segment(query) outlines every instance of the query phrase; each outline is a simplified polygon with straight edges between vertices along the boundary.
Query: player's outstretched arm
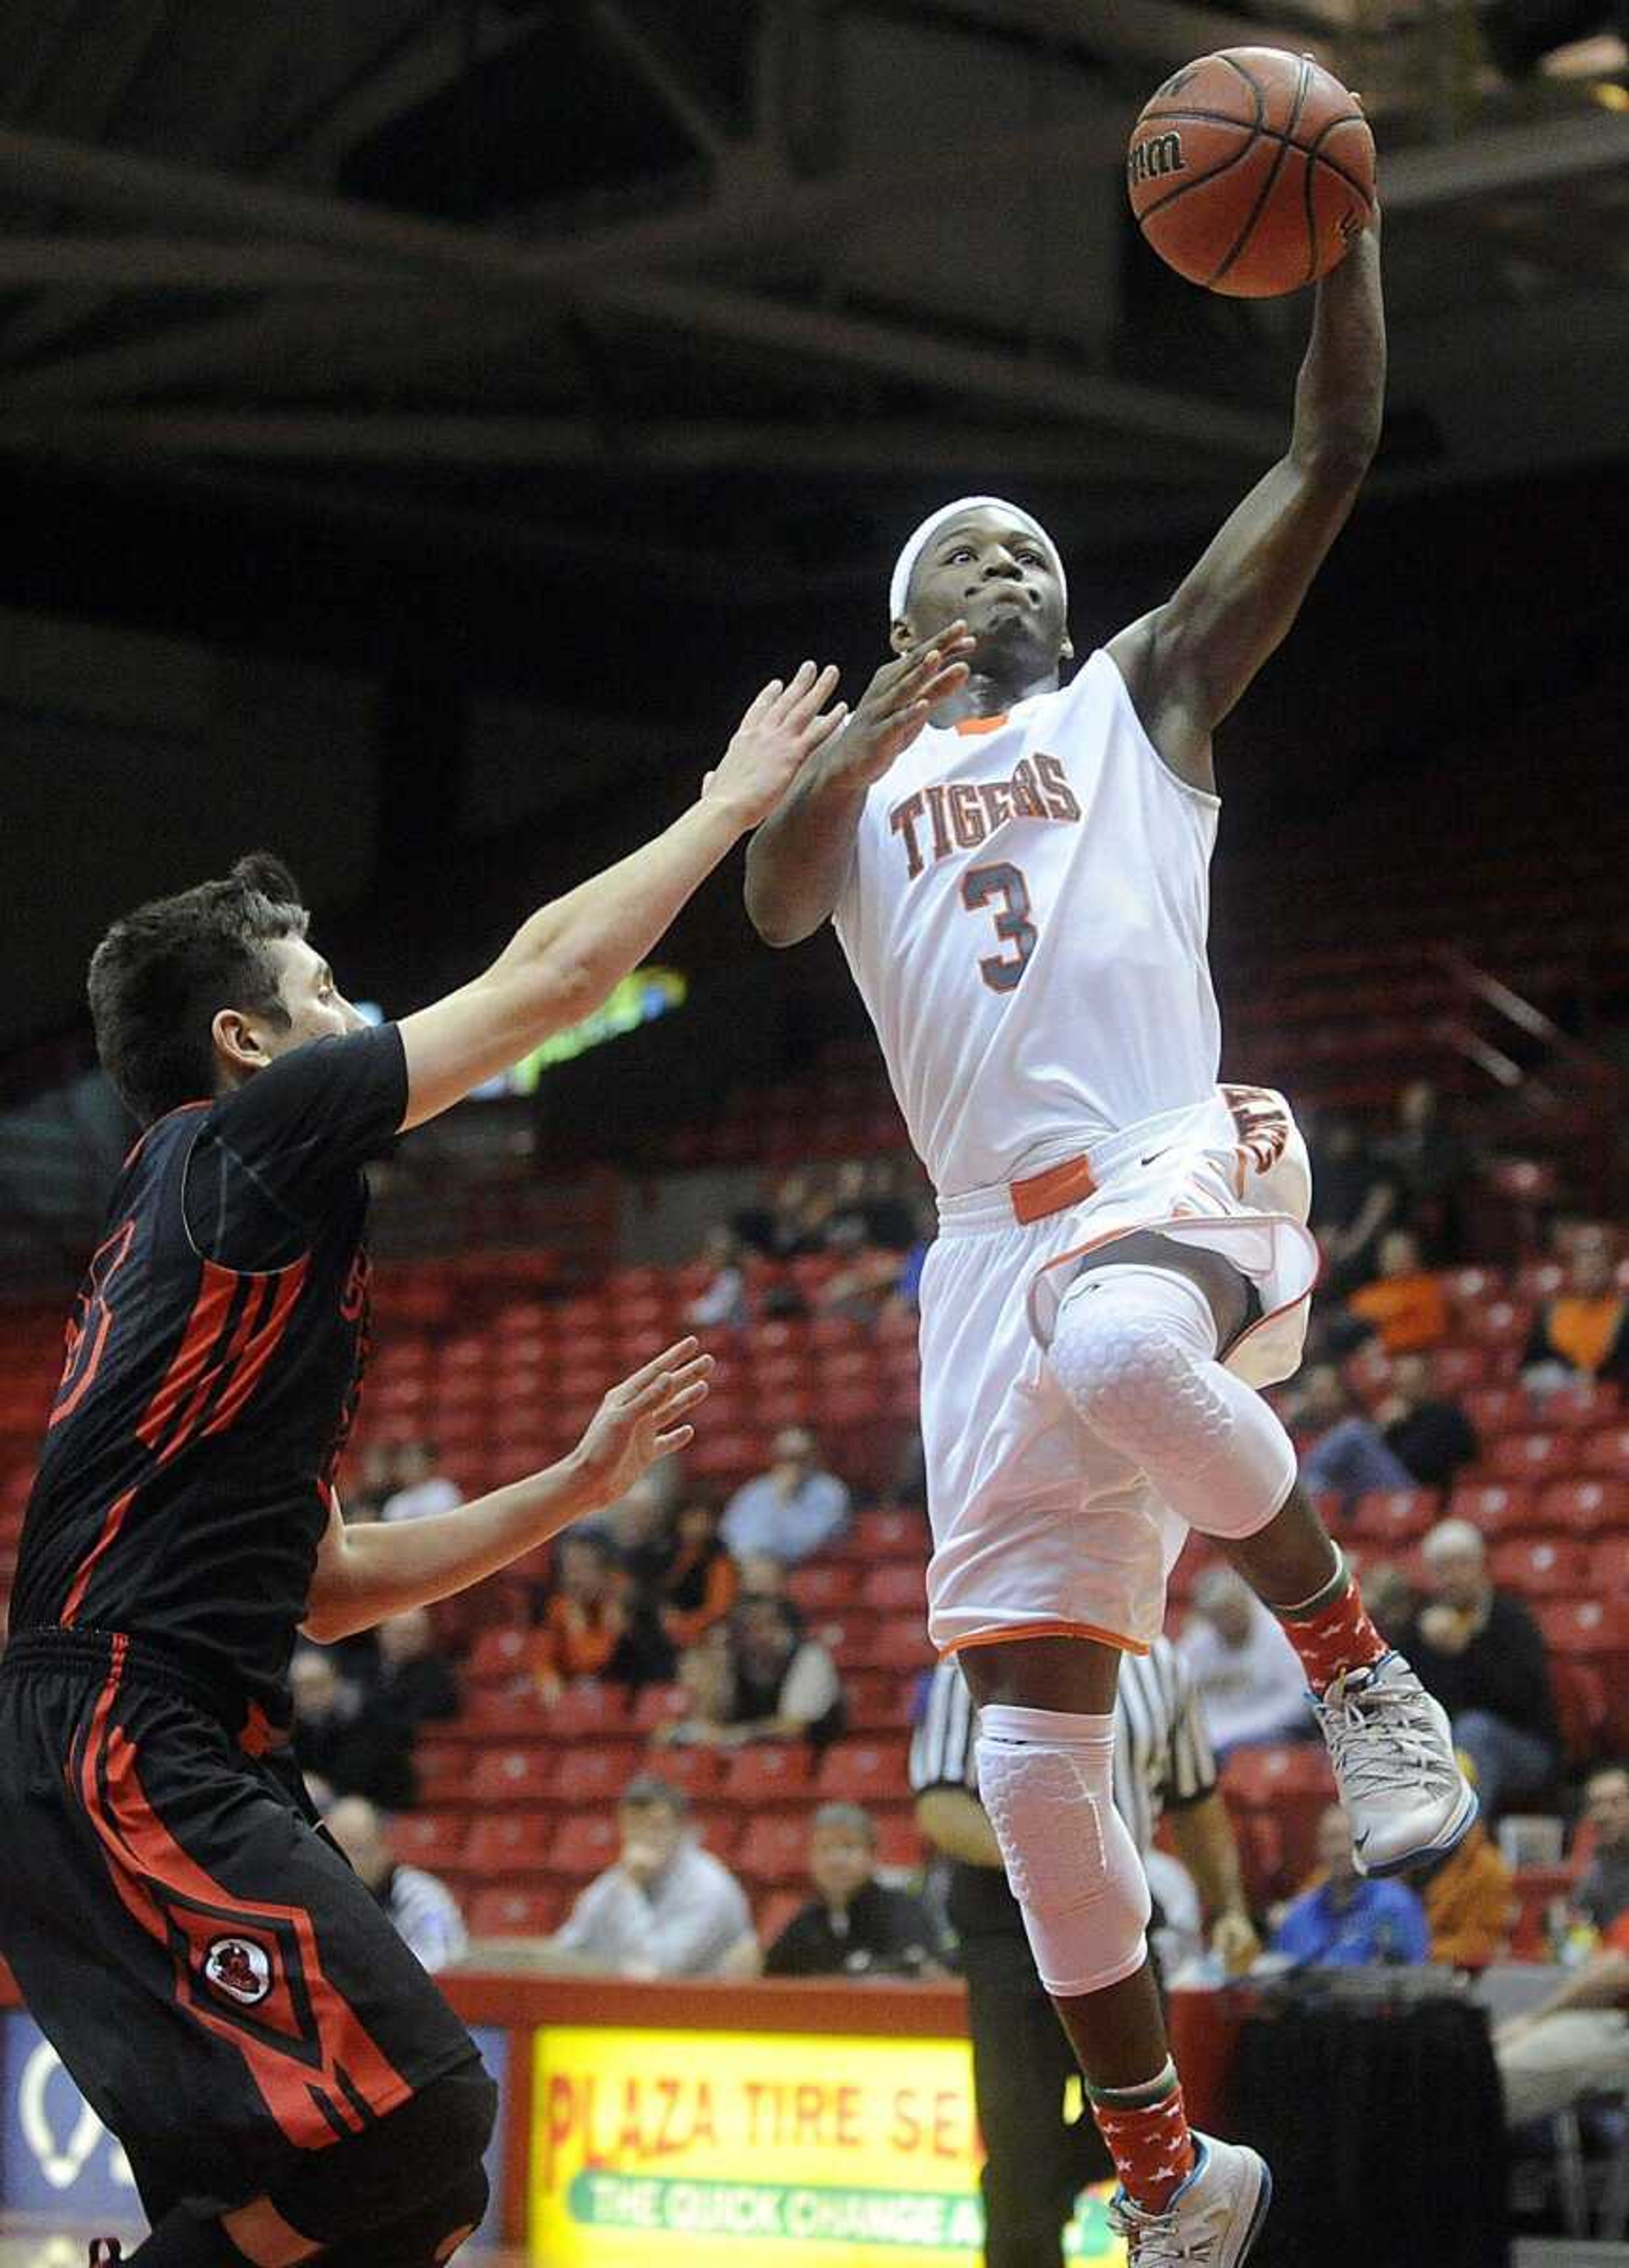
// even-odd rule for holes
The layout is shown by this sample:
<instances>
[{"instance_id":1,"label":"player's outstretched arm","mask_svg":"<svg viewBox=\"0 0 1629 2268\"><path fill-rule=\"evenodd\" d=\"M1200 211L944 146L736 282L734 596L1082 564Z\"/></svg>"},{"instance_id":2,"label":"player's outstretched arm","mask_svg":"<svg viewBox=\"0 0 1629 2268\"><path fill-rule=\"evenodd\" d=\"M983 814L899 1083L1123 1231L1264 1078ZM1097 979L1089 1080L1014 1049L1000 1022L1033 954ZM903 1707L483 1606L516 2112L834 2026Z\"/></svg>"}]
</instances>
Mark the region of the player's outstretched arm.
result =
<instances>
[{"instance_id":1,"label":"player's outstretched arm","mask_svg":"<svg viewBox=\"0 0 1629 2268\"><path fill-rule=\"evenodd\" d=\"M934 705L961 687L968 674L962 656L973 644L963 622L955 622L880 668L850 720L797 775L778 806L758 830L749 848L745 893L747 910L760 937L774 947L803 942L833 912L847 878L859 821L869 789L918 737Z\"/></svg>"},{"instance_id":2,"label":"player's outstretched arm","mask_svg":"<svg viewBox=\"0 0 1629 2268\"><path fill-rule=\"evenodd\" d=\"M673 826L638 851L533 915L483 976L400 1023L408 1070L409 1102L403 1130L445 1111L557 1032L583 1020L652 948L701 883L739 840L772 810L800 769L842 725L846 711L825 707L837 684L837 671L805 662L787 685L775 680L759 693L698 799Z\"/></svg>"},{"instance_id":3,"label":"player's outstretched arm","mask_svg":"<svg viewBox=\"0 0 1629 2268\"><path fill-rule=\"evenodd\" d=\"M1339 265L1319 284L1310 343L1300 373L1291 447L1239 506L1171 599L1112 639L1109 644L1149 736L1168 764L1191 784L1212 788L1210 737L1286 636L1319 568L1347 519L1379 442L1383 413L1386 350L1377 215Z\"/></svg>"},{"instance_id":4,"label":"player's outstretched arm","mask_svg":"<svg viewBox=\"0 0 1629 2268\"><path fill-rule=\"evenodd\" d=\"M653 1462L686 1447L694 1436L690 1418L706 1395L713 1359L701 1353L694 1337L675 1344L608 1392L578 1447L557 1465L446 1513L406 1522L345 1527L335 1505L320 1548L302 1631L323 1644L371 1627L395 1614L447 1597L501 1570L570 1523L617 1501Z\"/></svg>"}]
</instances>

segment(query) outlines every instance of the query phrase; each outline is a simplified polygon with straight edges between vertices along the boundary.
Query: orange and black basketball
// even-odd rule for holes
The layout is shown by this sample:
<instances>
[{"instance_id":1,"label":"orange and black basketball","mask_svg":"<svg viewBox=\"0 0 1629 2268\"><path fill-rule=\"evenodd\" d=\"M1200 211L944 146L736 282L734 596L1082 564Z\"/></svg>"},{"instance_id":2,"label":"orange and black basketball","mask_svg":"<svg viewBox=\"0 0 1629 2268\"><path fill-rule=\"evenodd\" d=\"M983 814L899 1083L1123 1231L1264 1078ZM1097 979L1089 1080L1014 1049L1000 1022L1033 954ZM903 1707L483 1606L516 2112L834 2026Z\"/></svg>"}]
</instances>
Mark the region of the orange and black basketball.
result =
<instances>
[{"instance_id":1,"label":"orange and black basketball","mask_svg":"<svg viewBox=\"0 0 1629 2268\"><path fill-rule=\"evenodd\" d=\"M1370 217L1375 200L1375 151L1369 127L1354 96L1311 58L1267 48L1238 48L1207 55L1177 71L1154 94L1136 122L1128 153L1128 187L1132 210L1149 244L1179 275L1215 291L1236 297L1273 298L1313 282L1336 266Z\"/></svg>"}]
</instances>

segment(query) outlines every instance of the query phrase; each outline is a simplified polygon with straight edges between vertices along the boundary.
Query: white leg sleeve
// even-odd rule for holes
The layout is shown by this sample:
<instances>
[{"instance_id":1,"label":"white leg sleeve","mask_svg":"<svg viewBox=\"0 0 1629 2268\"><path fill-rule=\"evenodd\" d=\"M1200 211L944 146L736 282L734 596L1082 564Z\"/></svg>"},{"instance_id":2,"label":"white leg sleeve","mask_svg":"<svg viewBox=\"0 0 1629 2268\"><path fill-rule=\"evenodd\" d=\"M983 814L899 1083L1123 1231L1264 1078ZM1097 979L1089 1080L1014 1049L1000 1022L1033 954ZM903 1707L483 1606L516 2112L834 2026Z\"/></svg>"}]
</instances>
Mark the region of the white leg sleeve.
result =
<instances>
[{"instance_id":1,"label":"white leg sleeve","mask_svg":"<svg viewBox=\"0 0 1629 2268\"><path fill-rule=\"evenodd\" d=\"M997 1836L1043 1985L1055 1998L1072 1998L1104 1990L1132 1974L1146 1957L1146 1931L1152 1903L1134 1842L1112 1802L1114 1719L1013 1705L993 1705L981 1708L977 1753L980 1796Z\"/></svg>"},{"instance_id":2,"label":"white leg sleeve","mask_svg":"<svg viewBox=\"0 0 1629 2268\"><path fill-rule=\"evenodd\" d=\"M1265 1528L1282 1506L1296 1478L1295 1451L1283 1426L1261 1396L1216 1360L1216 1330L1209 1304L1197 1285L1174 1270L1110 1264L1080 1276L1064 1296L1049 1356L1055 1375L1082 1420L1100 1439L1140 1468L1153 1488L1175 1513L1199 1532L1235 1541Z\"/></svg>"}]
</instances>

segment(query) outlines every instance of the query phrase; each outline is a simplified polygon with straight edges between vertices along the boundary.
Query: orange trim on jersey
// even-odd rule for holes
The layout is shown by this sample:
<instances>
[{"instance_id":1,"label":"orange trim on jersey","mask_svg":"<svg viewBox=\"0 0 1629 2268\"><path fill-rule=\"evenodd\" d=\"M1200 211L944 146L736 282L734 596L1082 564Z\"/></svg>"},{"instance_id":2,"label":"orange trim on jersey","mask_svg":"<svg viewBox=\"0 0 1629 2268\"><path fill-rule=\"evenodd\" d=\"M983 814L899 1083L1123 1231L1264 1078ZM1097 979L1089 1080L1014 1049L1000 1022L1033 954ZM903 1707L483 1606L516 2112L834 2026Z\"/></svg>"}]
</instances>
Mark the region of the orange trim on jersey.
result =
<instances>
[{"instance_id":1,"label":"orange trim on jersey","mask_svg":"<svg viewBox=\"0 0 1629 2268\"><path fill-rule=\"evenodd\" d=\"M1053 1215L1096 1194L1098 1188L1086 1156L1080 1155L1044 1171L1010 1184L1010 1196L1015 1218L1021 1225L1028 1225Z\"/></svg>"},{"instance_id":2,"label":"orange trim on jersey","mask_svg":"<svg viewBox=\"0 0 1629 2268\"><path fill-rule=\"evenodd\" d=\"M134 1484L111 1505L96 1543L81 1565L58 1616L61 1627L73 1627L92 1575L97 1565L116 1539L137 1490Z\"/></svg>"},{"instance_id":3,"label":"orange trim on jersey","mask_svg":"<svg viewBox=\"0 0 1629 2268\"><path fill-rule=\"evenodd\" d=\"M999 731L1009 721L1007 711L992 717L963 718L955 723L952 729L960 735L966 737L982 736Z\"/></svg>"},{"instance_id":4,"label":"orange trim on jersey","mask_svg":"<svg viewBox=\"0 0 1629 2268\"><path fill-rule=\"evenodd\" d=\"M1147 1656L1149 1646L1095 1625L1063 1621L1050 1621L1009 1626L959 1638L940 1649L941 1658L949 1658L961 1651L1028 1638L1055 1637L1088 1639L1134 1655Z\"/></svg>"},{"instance_id":5,"label":"orange trim on jersey","mask_svg":"<svg viewBox=\"0 0 1629 2268\"><path fill-rule=\"evenodd\" d=\"M144 1796L136 1769L136 1745L109 1717L122 1681L128 1641L121 1633L113 1639L113 1660L78 1767L78 1792L117 1896L140 1927L173 1956L177 2010L238 2048L269 2112L288 2141L303 2149L324 2149L340 2138L318 2098L326 2095L343 2126L357 2132L366 2113L383 2118L413 2092L322 1970L313 1918L306 1908L270 1902L247 1906L203 1870L174 1838ZM189 1959L198 1952L178 1919L189 1911L197 1933L240 1934L260 1948L271 1970L270 1985L252 2029L216 2013L205 2001ZM299 1949L299 1980L317 2037L313 2041L298 2014L274 1925L290 1930ZM286 2047L274 2036L281 2029L289 2036Z\"/></svg>"}]
</instances>

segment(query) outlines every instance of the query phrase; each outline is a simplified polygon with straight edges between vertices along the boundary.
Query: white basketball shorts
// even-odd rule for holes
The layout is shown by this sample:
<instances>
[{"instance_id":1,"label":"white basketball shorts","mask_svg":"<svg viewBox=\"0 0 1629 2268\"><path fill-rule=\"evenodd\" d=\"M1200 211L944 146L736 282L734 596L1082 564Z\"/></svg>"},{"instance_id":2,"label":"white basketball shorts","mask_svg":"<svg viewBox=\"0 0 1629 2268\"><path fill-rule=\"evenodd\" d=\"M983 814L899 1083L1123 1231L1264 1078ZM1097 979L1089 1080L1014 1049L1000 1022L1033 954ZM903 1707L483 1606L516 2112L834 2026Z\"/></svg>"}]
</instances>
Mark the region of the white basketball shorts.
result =
<instances>
[{"instance_id":1,"label":"white basketball shorts","mask_svg":"<svg viewBox=\"0 0 1629 2268\"><path fill-rule=\"evenodd\" d=\"M1093 1193L1024 1226L1006 1185L940 1201L940 1235L929 1253L921 1286L922 1420L934 1550L928 1573L930 1638L940 1652L1019 1636L1078 1635L1144 1652L1163 1626L1166 1582L1189 1531L1154 1495L1141 1471L1098 1440L1080 1421L1044 1361L1060 1298L1083 1263L1131 1231L1146 1228L1221 1253L1257 1287L1262 1315L1226 1355L1227 1366L1257 1387L1289 1376L1298 1366L1319 1255L1306 1224L1311 1192L1305 1146L1284 1099L1269 1089L1234 1089L1116 1134L1084 1154ZM1067 1143L1035 1163L1066 1181Z\"/></svg>"}]
</instances>

